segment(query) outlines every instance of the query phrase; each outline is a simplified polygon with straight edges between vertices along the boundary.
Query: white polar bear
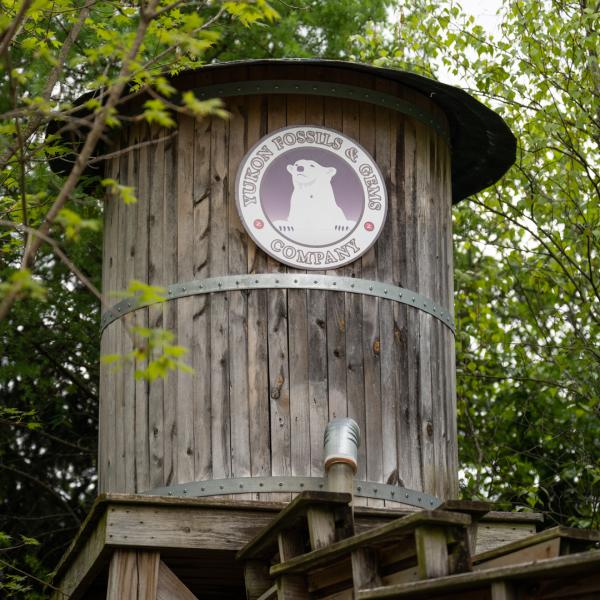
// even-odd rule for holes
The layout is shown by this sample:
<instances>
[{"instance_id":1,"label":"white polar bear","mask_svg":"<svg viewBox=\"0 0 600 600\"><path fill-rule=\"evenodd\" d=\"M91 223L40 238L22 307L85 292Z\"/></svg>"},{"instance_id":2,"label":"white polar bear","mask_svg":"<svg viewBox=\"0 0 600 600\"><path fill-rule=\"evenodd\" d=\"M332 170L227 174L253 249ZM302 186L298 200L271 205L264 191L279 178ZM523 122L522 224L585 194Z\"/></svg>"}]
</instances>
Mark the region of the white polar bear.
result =
<instances>
[{"instance_id":1,"label":"white polar bear","mask_svg":"<svg viewBox=\"0 0 600 600\"><path fill-rule=\"evenodd\" d=\"M318 246L333 243L341 238L354 227L356 221L347 219L343 211L336 202L335 197L331 184L331 180L336 173L336 169L332 167L325 167L312 160L298 160L292 165L287 165L287 170L292 176L294 189L291 197L289 214L286 219L274 221L274 226L288 238L299 243Z\"/></svg>"}]
</instances>

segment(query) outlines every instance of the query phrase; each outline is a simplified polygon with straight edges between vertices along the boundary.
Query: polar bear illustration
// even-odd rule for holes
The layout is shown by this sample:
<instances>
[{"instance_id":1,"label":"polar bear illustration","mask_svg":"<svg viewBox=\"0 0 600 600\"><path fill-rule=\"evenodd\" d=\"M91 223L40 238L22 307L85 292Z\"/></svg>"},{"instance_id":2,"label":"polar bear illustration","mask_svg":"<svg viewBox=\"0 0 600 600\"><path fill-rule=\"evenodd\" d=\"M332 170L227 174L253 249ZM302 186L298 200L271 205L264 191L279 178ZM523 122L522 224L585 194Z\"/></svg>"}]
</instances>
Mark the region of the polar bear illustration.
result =
<instances>
[{"instance_id":1,"label":"polar bear illustration","mask_svg":"<svg viewBox=\"0 0 600 600\"><path fill-rule=\"evenodd\" d=\"M348 219L336 202L331 182L337 171L334 167L324 167L314 160L297 160L294 164L287 165L287 171L291 174L293 183L293 190L290 203L290 209L286 219L280 220L274 222L275 227L291 240L310 245L325 245L337 241L353 228L356 222Z\"/></svg>"}]
</instances>

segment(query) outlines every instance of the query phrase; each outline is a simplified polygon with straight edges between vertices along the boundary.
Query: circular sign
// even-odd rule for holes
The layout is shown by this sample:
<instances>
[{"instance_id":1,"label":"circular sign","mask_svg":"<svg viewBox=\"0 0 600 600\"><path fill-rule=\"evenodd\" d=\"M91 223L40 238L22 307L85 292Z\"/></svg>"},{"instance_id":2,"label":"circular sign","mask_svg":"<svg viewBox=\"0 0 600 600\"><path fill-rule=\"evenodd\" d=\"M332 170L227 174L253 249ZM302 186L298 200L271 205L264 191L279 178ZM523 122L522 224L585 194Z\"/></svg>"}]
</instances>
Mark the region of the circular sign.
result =
<instances>
[{"instance_id":1,"label":"circular sign","mask_svg":"<svg viewBox=\"0 0 600 600\"><path fill-rule=\"evenodd\" d=\"M362 256L375 242L382 230L387 210L387 194L383 177L372 157L354 140L337 131L318 126L293 126L276 131L262 138L244 157L238 170L236 184L236 198L239 215L246 230L259 247L280 262L301 269L327 270L343 266Z\"/></svg>"}]
</instances>

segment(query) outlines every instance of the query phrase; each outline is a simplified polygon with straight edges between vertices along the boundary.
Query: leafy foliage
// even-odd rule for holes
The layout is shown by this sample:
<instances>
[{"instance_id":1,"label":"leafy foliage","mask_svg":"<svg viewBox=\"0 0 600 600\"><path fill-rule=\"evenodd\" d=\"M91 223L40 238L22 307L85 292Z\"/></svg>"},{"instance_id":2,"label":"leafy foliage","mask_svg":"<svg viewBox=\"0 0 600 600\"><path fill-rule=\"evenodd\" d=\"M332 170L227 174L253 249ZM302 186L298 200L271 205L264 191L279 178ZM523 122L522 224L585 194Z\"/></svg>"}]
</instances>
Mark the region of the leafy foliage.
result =
<instances>
[{"instance_id":1,"label":"leafy foliage","mask_svg":"<svg viewBox=\"0 0 600 600\"><path fill-rule=\"evenodd\" d=\"M72 151L57 135L43 135L49 119L57 119L66 131L86 130L88 139L114 133L120 126L118 93L127 83L129 91L151 90L144 120L169 125L176 110L201 119L210 115L227 116L219 100L201 100L188 93L175 105L168 75L212 61L260 56L309 55L343 56L349 36L361 31L368 19L384 19L390 0L304 2L297 8L277 0L222 2L147 0L143 2L107 2L99 0L0 0L0 335L0 394L3 406L0 412L0 537L0 595L30 599L45 597L42 584L79 526L95 495L99 313L99 301L87 290L100 288L101 198L106 192L128 205L136 202L136 190L108 178L102 181L78 176L63 181L48 170L47 157L63 157ZM134 351L147 362L141 377L159 377L172 368L185 368L183 353L168 331L137 331ZM133 280L127 292L141 304L163 300L163 291ZM93 88L100 91L87 97L83 104L93 117L83 123L72 101ZM86 165L85 146L79 149L82 165ZM24 541L38 539L39 547Z\"/></svg>"},{"instance_id":2,"label":"leafy foliage","mask_svg":"<svg viewBox=\"0 0 600 600\"><path fill-rule=\"evenodd\" d=\"M407 68L432 76L441 73L468 83L471 92L493 106L505 118L519 139L518 161L509 173L494 187L455 208L457 345L460 446L464 493L544 511L550 521L600 528L600 311L600 72L598 65L600 3L582 0L506 1L500 13L501 34L491 37L452 1L432 3L421 0L399 10L400 23L392 40L376 28L354 39L355 55L367 61Z\"/></svg>"}]
</instances>

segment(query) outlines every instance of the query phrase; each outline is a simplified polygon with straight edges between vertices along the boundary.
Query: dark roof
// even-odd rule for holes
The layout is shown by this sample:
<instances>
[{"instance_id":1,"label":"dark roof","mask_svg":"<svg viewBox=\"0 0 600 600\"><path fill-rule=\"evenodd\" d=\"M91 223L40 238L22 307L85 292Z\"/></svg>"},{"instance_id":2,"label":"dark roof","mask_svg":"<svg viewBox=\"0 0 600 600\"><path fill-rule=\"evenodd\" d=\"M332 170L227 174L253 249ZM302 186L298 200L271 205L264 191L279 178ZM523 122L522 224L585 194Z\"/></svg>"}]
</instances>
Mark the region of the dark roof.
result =
<instances>
[{"instance_id":1,"label":"dark roof","mask_svg":"<svg viewBox=\"0 0 600 600\"><path fill-rule=\"evenodd\" d=\"M322 59L264 59L211 64L201 67L202 70L219 71L241 66L277 66L296 65L320 67L330 67L368 74L400 83L426 95L445 113L449 123L452 152L452 196L455 203L495 183L515 161L516 151L516 139L500 115L490 109L463 90L411 72L371 66L366 64ZM73 162L59 157L50 158L50 166L55 173L64 174L69 172ZM48 126L48 133L54 133L60 129L61 123L53 121ZM101 163L96 163L94 167L87 170L87 174L97 174L102 172ZM90 92L77 99L76 104L82 104L96 93ZM72 132L63 134L66 143L77 143ZM191 72L187 71L172 77L173 81L184 80ZM88 111L82 108L77 116L82 118Z\"/></svg>"}]
</instances>

